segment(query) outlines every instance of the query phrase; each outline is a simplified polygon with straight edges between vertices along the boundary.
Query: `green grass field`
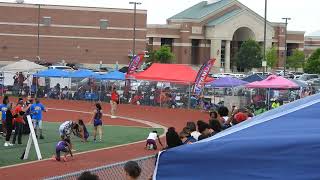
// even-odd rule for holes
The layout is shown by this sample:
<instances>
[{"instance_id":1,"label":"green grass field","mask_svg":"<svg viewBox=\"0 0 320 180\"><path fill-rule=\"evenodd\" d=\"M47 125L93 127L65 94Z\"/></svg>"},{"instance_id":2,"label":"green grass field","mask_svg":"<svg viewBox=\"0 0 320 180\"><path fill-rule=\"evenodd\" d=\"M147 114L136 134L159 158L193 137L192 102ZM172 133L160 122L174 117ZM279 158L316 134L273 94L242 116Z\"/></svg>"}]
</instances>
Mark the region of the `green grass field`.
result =
<instances>
[{"instance_id":1,"label":"green grass field","mask_svg":"<svg viewBox=\"0 0 320 180\"><path fill-rule=\"evenodd\" d=\"M85 143L81 142L79 138L72 136L72 140L74 147L77 151L75 153L91 150L119 145L138 141L146 139L148 134L153 128L132 127L116 126L104 126L103 129L104 132L103 137L103 142L98 142L94 143L92 134L93 130L93 126L86 126L90 134L89 142ZM23 135L23 144L21 145L16 144L15 146L9 147L5 147L3 146L5 139L0 137L0 167L3 166L21 163L36 160L36 155L35 150L33 145L31 149L31 153L29 156L29 160L21 160L19 159L26 146L28 135ZM55 144L59 141L60 137L59 138L58 128L61 123L49 123L45 122L43 125L43 132L45 139L39 141L40 148L43 159L47 158L51 158L55 151ZM163 129L155 129L161 134L164 132Z\"/></svg>"}]
</instances>

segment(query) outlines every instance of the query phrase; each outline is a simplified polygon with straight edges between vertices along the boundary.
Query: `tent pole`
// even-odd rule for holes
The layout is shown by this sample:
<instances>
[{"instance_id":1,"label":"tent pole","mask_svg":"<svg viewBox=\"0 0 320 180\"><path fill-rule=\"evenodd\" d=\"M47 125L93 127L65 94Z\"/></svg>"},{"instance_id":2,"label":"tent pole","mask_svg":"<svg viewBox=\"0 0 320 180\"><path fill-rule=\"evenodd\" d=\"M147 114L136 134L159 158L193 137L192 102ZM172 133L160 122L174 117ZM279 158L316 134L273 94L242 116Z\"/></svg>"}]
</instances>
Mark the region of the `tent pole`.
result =
<instances>
[{"instance_id":1,"label":"tent pole","mask_svg":"<svg viewBox=\"0 0 320 180\"><path fill-rule=\"evenodd\" d=\"M188 87L189 91L188 96L188 109L190 109L191 97L191 85L192 84L188 83Z\"/></svg>"},{"instance_id":2,"label":"tent pole","mask_svg":"<svg viewBox=\"0 0 320 180\"><path fill-rule=\"evenodd\" d=\"M5 81L4 71L2 71L2 84L1 95L4 96L4 79Z\"/></svg>"},{"instance_id":3,"label":"tent pole","mask_svg":"<svg viewBox=\"0 0 320 180\"><path fill-rule=\"evenodd\" d=\"M267 98L268 96L267 102L268 110L270 110L270 87L268 90L268 95Z\"/></svg>"},{"instance_id":4,"label":"tent pole","mask_svg":"<svg viewBox=\"0 0 320 180\"><path fill-rule=\"evenodd\" d=\"M102 83L102 79L100 79L100 85L99 98L99 103L101 101L101 97Z\"/></svg>"},{"instance_id":5,"label":"tent pole","mask_svg":"<svg viewBox=\"0 0 320 180\"><path fill-rule=\"evenodd\" d=\"M162 88L163 82L160 87L160 92L159 97L160 103L160 107L162 107L162 97L161 99L162 92Z\"/></svg>"},{"instance_id":6,"label":"tent pole","mask_svg":"<svg viewBox=\"0 0 320 180\"><path fill-rule=\"evenodd\" d=\"M117 80L119 87L119 91L121 91L121 85L119 81ZM119 98L119 104L121 104L121 95ZM123 93L122 92L122 94L123 94Z\"/></svg>"}]
</instances>

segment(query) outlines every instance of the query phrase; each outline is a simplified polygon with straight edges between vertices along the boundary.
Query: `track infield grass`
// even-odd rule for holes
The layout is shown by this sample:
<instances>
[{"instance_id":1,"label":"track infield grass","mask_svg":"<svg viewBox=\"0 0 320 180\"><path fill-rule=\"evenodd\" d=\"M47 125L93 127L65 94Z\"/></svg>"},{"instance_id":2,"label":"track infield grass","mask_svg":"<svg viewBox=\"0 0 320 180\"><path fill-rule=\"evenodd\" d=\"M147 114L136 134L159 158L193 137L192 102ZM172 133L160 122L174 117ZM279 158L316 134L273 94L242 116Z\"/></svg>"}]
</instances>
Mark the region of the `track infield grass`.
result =
<instances>
[{"instance_id":1,"label":"track infield grass","mask_svg":"<svg viewBox=\"0 0 320 180\"><path fill-rule=\"evenodd\" d=\"M153 128L122 126L108 126L110 125L103 126L103 142L93 142L93 126L89 125L87 128L90 135L88 139L88 142L84 143L77 137L73 136L70 138L73 144L73 148L76 149L76 153L109 147L130 143L140 141L146 139L149 133L153 130L157 130L160 136L165 130L158 128ZM23 135L22 144L20 145L16 144L10 147L4 147L5 138L0 136L0 167L32 161L37 160L37 158L34 146L32 145L29 156L28 160L20 160L20 157L25 149L28 139L29 135ZM45 138L44 140L38 139L39 144L41 153L43 159L50 158L55 154L55 146L60 139L58 129L61 123L43 122L43 134ZM13 137L12 135L10 141Z\"/></svg>"}]
</instances>

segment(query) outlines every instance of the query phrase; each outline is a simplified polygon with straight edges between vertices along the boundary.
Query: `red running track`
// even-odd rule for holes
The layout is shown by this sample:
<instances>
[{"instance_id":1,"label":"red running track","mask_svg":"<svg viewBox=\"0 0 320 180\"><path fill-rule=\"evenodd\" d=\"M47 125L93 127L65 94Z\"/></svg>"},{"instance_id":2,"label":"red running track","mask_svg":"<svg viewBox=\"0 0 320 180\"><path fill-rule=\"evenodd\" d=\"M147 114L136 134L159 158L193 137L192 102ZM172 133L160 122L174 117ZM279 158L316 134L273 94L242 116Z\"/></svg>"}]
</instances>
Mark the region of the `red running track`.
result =
<instances>
[{"instance_id":1,"label":"red running track","mask_svg":"<svg viewBox=\"0 0 320 180\"><path fill-rule=\"evenodd\" d=\"M2 168L0 170L1 179L20 180L23 178L24 180L39 179L46 177L60 175L72 172L118 162L153 154L157 152L148 151L144 150L144 142L133 144L118 147L80 154L75 156L73 160L66 163L51 161L53 160L44 160L12 167ZM187 121L196 121L200 119L204 120L208 120L208 114L199 111L180 109L167 109L163 108L139 106L125 105L120 105L118 111L118 115L121 116L144 120L156 123L168 127L176 127L177 131L180 131L185 125ZM65 109L89 112L93 110L95 103L78 101L43 100L43 102L48 108L59 109ZM90 120L91 114L78 113L65 111L49 110L45 115L45 119L56 122L65 120L69 118L74 119L81 118ZM118 125L145 126L144 124L133 122L127 120L111 119L104 117L104 123L107 124ZM109 113L110 105L104 102L103 105L104 113Z\"/></svg>"}]
</instances>

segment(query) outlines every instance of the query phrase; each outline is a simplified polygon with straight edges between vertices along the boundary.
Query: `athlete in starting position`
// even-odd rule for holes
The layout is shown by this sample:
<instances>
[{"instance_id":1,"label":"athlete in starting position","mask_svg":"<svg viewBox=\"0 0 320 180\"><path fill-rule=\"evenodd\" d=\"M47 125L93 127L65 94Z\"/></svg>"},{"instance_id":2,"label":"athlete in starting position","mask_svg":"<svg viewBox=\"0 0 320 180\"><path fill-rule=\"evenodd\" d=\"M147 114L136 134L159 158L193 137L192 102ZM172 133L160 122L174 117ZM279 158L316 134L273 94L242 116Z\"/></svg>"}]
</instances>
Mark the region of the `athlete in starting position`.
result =
<instances>
[{"instance_id":1,"label":"athlete in starting position","mask_svg":"<svg viewBox=\"0 0 320 180\"><path fill-rule=\"evenodd\" d=\"M146 148L148 150L157 150L157 145L156 141L158 138L159 143L161 146L162 147L163 147L162 142L161 144L160 138L157 131L153 131L151 132L150 132L147 138L146 145L145 149Z\"/></svg>"},{"instance_id":2,"label":"athlete in starting position","mask_svg":"<svg viewBox=\"0 0 320 180\"><path fill-rule=\"evenodd\" d=\"M53 156L54 159L58 161L62 160L61 159L60 154L60 152L64 152L64 154L63 161L67 162L67 155L70 154L72 158L73 156L71 149L71 145L65 140L61 140L63 141L59 141L56 146L56 155Z\"/></svg>"}]
</instances>

